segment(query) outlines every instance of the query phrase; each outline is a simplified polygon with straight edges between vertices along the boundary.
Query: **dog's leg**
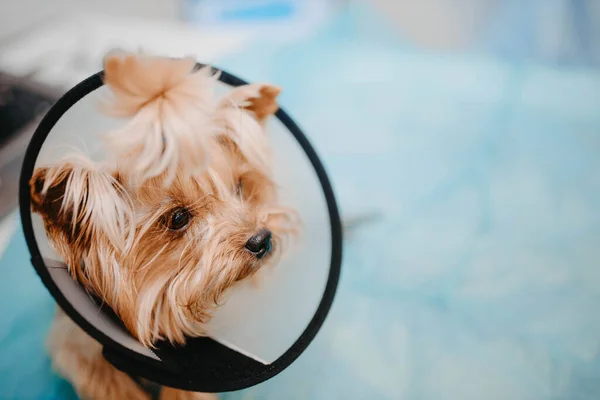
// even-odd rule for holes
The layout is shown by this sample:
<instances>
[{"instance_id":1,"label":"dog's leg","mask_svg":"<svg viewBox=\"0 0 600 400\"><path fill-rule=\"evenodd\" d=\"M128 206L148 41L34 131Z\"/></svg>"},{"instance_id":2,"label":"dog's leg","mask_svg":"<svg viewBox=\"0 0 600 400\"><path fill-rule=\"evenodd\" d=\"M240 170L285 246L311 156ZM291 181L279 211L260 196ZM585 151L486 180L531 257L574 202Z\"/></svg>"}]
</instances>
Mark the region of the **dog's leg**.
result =
<instances>
[{"instance_id":1,"label":"dog's leg","mask_svg":"<svg viewBox=\"0 0 600 400\"><path fill-rule=\"evenodd\" d=\"M215 394L207 393L203 393L184 391L168 387L163 387L160 396L160 400L218 400L218 396Z\"/></svg>"},{"instance_id":2,"label":"dog's leg","mask_svg":"<svg viewBox=\"0 0 600 400\"><path fill-rule=\"evenodd\" d=\"M101 345L79 328L62 310L58 309L53 322L48 342L49 353L53 363L53 367L66 379L72 384L79 397L91 400L117 399L132 400L145 400L149 399L148 395L126 374L116 369L103 358Z\"/></svg>"}]
</instances>

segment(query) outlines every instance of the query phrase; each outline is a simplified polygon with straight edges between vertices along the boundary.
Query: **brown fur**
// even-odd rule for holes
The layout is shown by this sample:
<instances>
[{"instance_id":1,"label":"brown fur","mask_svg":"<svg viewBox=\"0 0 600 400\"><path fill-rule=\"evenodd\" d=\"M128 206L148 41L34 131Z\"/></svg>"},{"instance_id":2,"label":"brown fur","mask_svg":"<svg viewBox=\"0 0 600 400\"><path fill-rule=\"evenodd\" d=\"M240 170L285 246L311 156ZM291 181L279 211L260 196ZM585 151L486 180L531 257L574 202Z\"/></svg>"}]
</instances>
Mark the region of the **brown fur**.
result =
<instances>
[{"instance_id":1,"label":"brown fur","mask_svg":"<svg viewBox=\"0 0 600 400\"><path fill-rule=\"evenodd\" d=\"M182 137L174 146L202 146L202 149L184 149L191 154L199 152L209 155L200 171L186 162L180 151L175 163L165 162L160 170L150 165L153 173L146 174L131 168L139 157L161 153L161 148L144 153L135 141L109 168L99 169L93 165L69 161L36 169L31 181L32 210L42 216L50 242L64 259L73 278L109 305L121 319L129 331L144 345L150 347L158 340L165 339L175 343L184 343L187 337L204 335L204 325L226 291L240 281L252 276L266 264L273 264L280 255L288 237L295 232L298 222L293 211L279 205L270 167L270 148L264 126L265 118L277 110L276 97L280 90L270 85L250 85L233 90L226 98L207 104L207 97L194 98L184 84L193 62L186 60L150 59L127 55L107 57L104 78L115 96L113 107L117 114L134 116L128 129L143 140L145 123L135 124L136 115L144 114L152 120L164 121L165 113L171 112L179 118L176 124L194 129L193 135L205 135L201 141L185 138L186 133L175 132L173 138ZM58 370L71 381L79 394L87 398L144 398L131 380L116 370L101 357L99 346L64 315L58 313L51 341L51 355ZM273 231L273 251L260 260L244 248L247 239L263 227ZM203 394L193 394L165 388L162 398L171 399L205 398ZM195 103L206 118L186 121L187 102ZM182 215L190 218L182 229L173 229L173 218ZM163 114L149 116L156 110ZM201 80L207 86L211 80Z\"/></svg>"},{"instance_id":2,"label":"brown fur","mask_svg":"<svg viewBox=\"0 0 600 400\"><path fill-rule=\"evenodd\" d=\"M279 108L276 101L277 96L280 94L281 90L280 88L268 85L264 85L259 90L259 96L254 98L250 99L250 104L245 108L252 112L253 112L259 121L263 121L268 116L275 113Z\"/></svg>"}]
</instances>

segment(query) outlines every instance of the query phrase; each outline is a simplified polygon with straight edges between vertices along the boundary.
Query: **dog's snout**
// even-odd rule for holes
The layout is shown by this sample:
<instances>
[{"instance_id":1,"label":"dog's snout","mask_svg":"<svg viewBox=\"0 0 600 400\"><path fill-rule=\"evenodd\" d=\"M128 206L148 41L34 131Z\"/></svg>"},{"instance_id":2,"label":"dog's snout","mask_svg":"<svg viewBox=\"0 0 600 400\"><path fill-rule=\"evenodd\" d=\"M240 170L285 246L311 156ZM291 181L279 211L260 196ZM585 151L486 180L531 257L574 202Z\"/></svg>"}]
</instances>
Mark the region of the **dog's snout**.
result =
<instances>
[{"instance_id":1,"label":"dog's snout","mask_svg":"<svg viewBox=\"0 0 600 400\"><path fill-rule=\"evenodd\" d=\"M270 230L266 229L262 229L248 239L245 245L245 248L252 253L259 259L263 258L271 250L272 244L271 245L272 234Z\"/></svg>"}]
</instances>

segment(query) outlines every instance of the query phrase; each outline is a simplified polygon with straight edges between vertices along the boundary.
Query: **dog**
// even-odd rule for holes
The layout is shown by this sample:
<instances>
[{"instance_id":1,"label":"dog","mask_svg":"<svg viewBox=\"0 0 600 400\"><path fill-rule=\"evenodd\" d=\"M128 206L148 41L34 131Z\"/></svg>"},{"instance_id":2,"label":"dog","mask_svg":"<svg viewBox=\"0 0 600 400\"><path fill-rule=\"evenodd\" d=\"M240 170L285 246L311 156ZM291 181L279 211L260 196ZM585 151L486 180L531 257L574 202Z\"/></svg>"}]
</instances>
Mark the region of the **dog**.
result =
<instances>
[{"instance_id":1,"label":"dog","mask_svg":"<svg viewBox=\"0 0 600 400\"><path fill-rule=\"evenodd\" d=\"M30 182L32 211L41 216L50 244L63 259L73 279L113 310L131 334L143 345L152 348L158 340L182 345L187 338L205 335L205 325L227 290L244 280L251 279L262 269L276 263L300 224L296 212L279 204L271 163L272 152L266 130L266 122L278 109L277 98L281 89L271 84L251 84L238 87L220 98L215 95L217 76L210 68L197 68L194 58L173 59L133 53L110 53L104 59L104 82L111 94L101 105L101 111L125 120L123 127L105 134L109 156L100 163L81 157L66 158L55 164L36 168ZM48 346L54 368L71 383L79 396L88 399L148 399L148 394L126 374L116 369L103 358L100 345L76 325L65 313L58 309L49 335ZM159 394L162 399L213 399L215 394L195 393L164 387Z\"/></svg>"}]
</instances>

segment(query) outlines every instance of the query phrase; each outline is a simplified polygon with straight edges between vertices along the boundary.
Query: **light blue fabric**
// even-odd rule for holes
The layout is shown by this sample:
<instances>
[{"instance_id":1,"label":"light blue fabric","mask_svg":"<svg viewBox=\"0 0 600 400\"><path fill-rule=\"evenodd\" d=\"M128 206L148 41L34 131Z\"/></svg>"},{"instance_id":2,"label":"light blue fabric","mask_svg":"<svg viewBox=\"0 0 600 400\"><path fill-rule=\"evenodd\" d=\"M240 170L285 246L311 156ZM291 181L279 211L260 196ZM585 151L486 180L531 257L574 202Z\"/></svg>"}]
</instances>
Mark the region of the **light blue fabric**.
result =
<instances>
[{"instance_id":1,"label":"light blue fabric","mask_svg":"<svg viewBox=\"0 0 600 400\"><path fill-rule=\"evenodd\" d=\"M399 44L381 21L363 9L353 9L312 38L281 48L262 44L221 62L220 66L251 81L268 80L283 86L282 105L297 119L324 161L344 213L378 210L383 218L347 238L340 288L330 315L313 344L290 368L268 382L242 392L224 395L228 400L247 399L576 400L600 398L600 208L600 73L589 69L545 66L484 57L428 54ZM20 231L0 262L0 398L73 398L70 389L51 372L41 346L52 312L52 301L31 268Z\"/></svg>"},{"instance_id":2,"label":"light blue fabric","mask_svg":"<svg viewBox=\"0 0 600 400\"><path fill-rule=\"evenodd\" d=\"M31 399L52 400L76 398L70 385L59 378L51 369L50 362L45 352L45 339L54 311L54 301L39 279L29 261L29 255L22 230L18 229L0 262L0 399Z\"/></svg>"}]
</instances>

